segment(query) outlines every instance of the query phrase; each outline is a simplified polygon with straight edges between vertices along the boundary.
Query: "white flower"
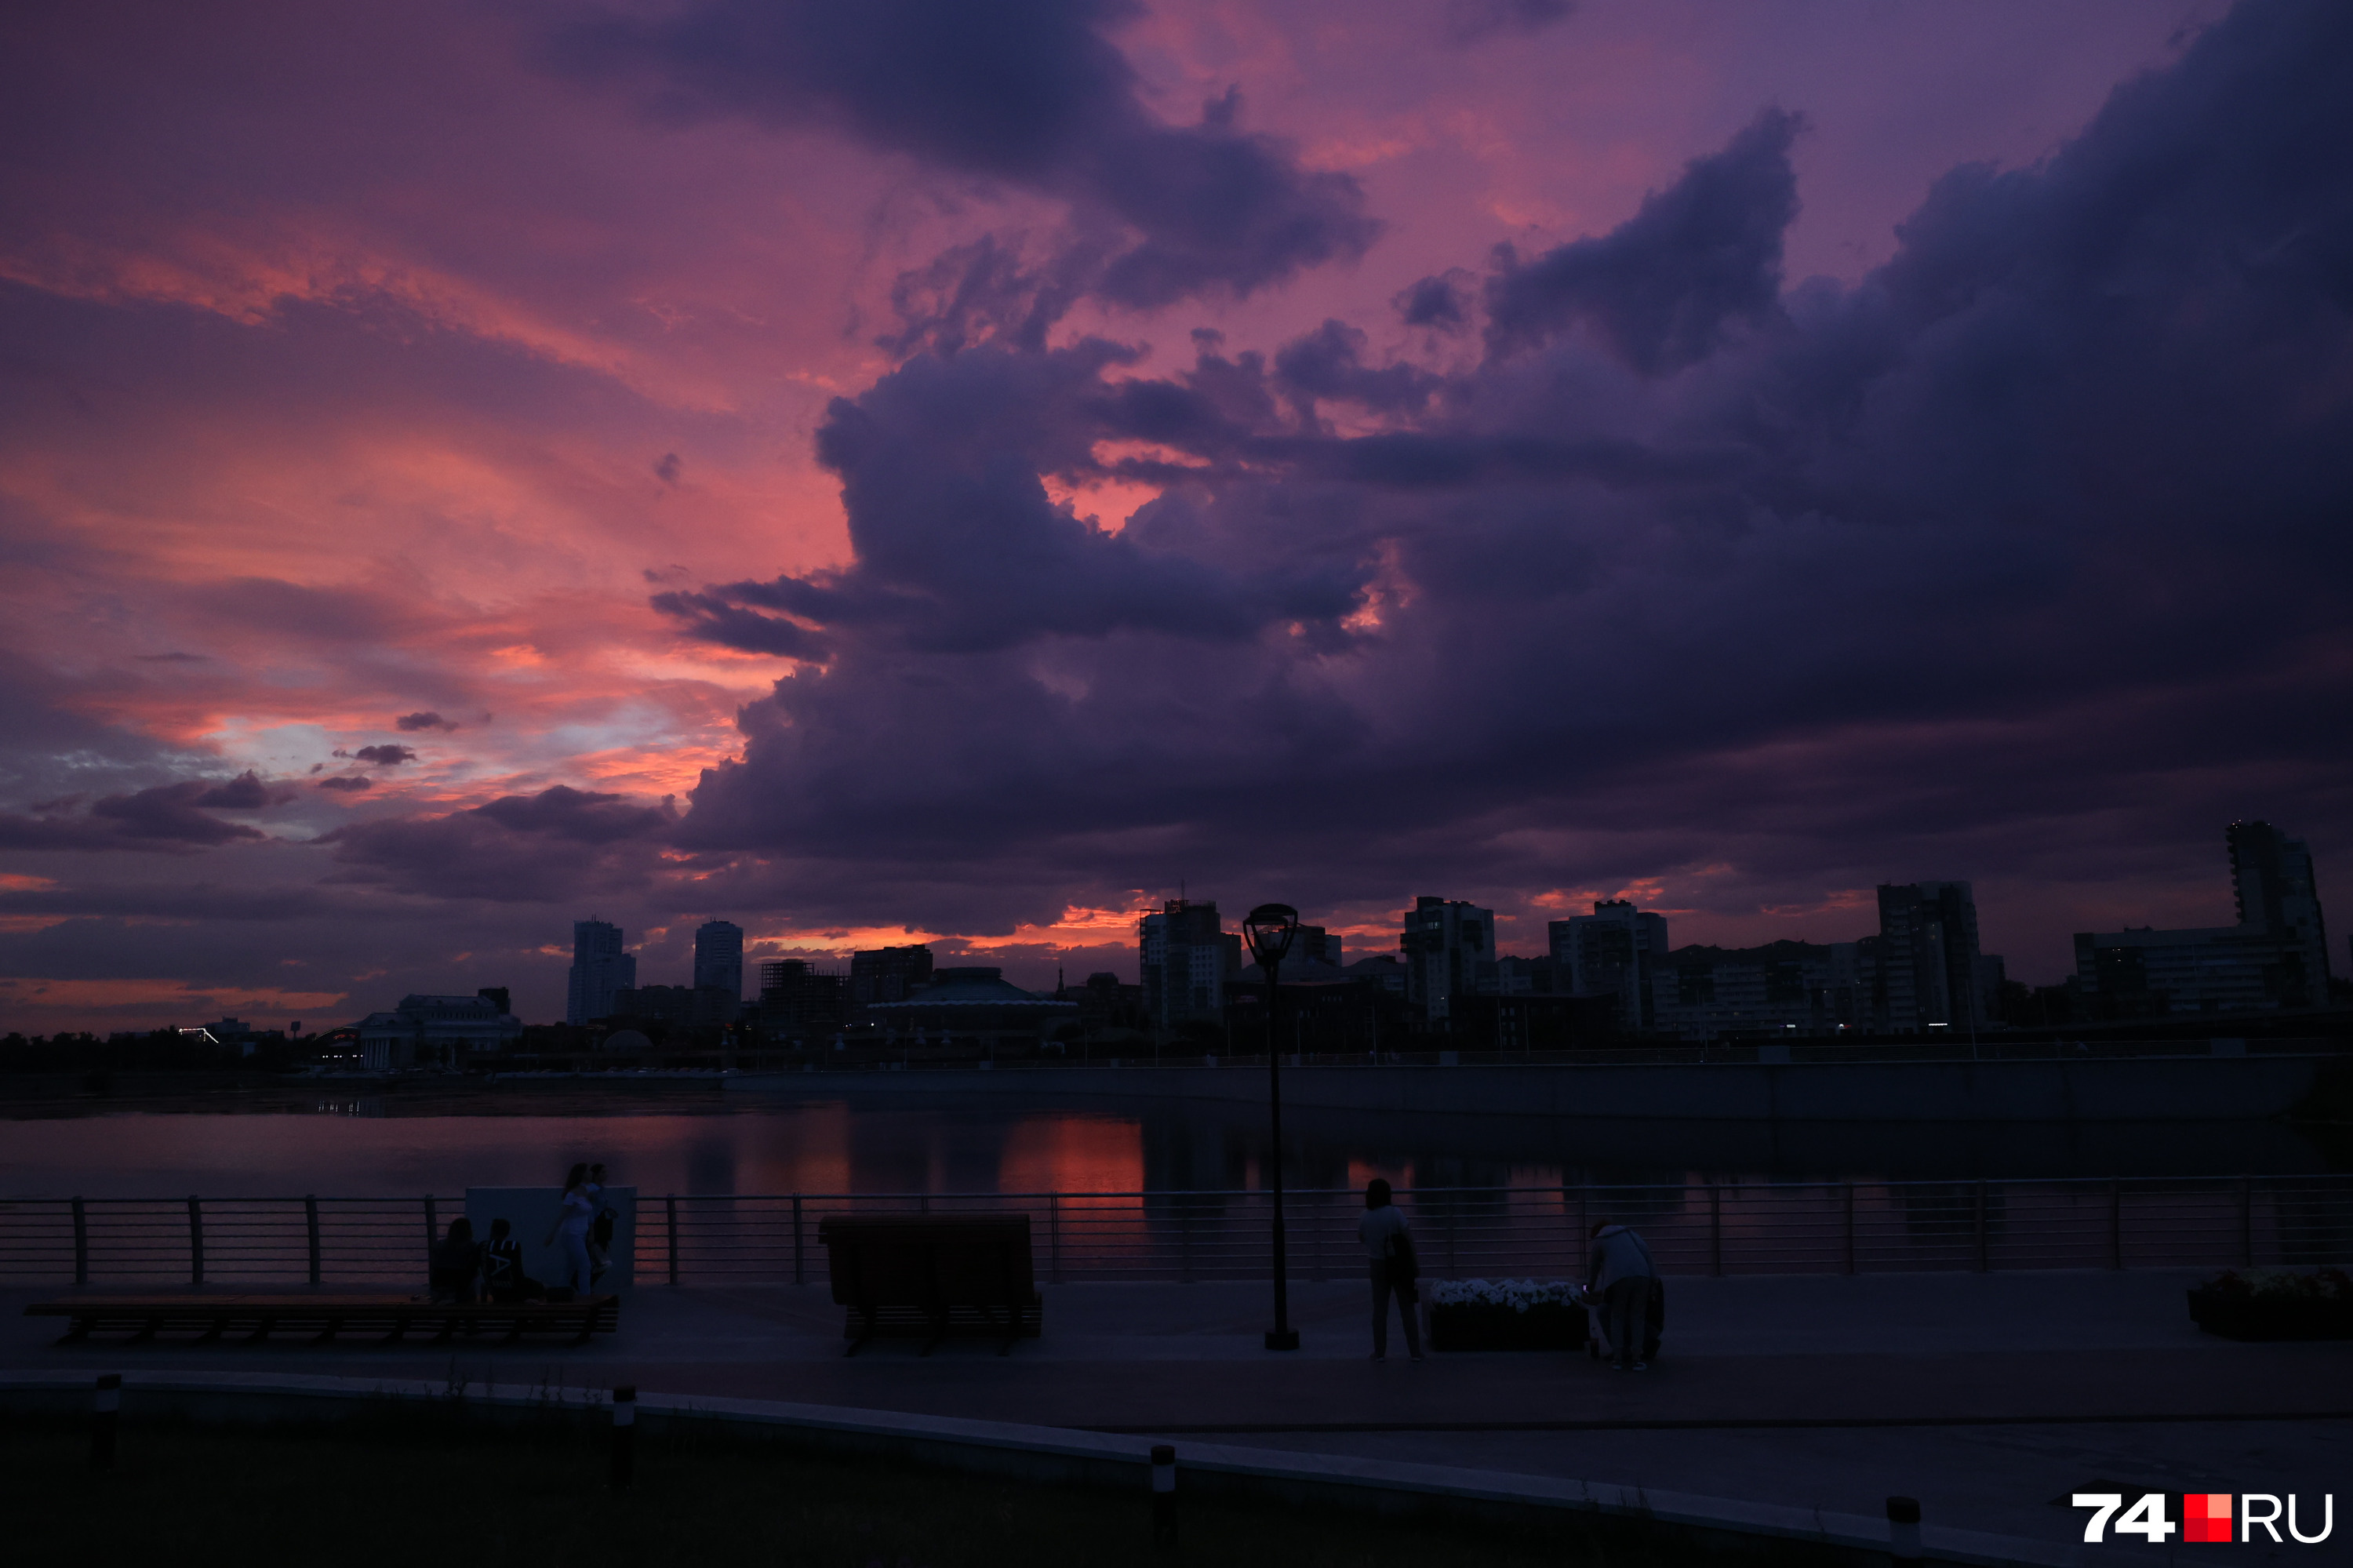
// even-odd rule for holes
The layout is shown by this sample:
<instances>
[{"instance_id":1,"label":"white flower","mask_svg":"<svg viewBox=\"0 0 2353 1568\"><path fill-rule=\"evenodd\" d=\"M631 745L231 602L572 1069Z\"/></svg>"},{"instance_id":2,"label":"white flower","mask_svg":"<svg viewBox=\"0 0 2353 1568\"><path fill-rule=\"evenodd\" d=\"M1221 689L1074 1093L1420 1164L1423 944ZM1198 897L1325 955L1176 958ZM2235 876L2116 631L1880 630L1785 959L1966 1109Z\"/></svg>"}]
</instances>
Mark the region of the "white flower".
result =
<instances>
[{"instance_id":1,"label":"white flower","mask_svg":"<svg viewBox=\"0 0 2353 1568\"><path fill-rule=\"evenodd\" d=\"M1569 1282L1526 1279L1489 1280L1476 1279L1430 1281L1428 1293L1432 1305L1479 1305L1506 1307L1519 1313L1541 1306L1579 1307L1575 1286Z\"/></svg>"}]
</instances>

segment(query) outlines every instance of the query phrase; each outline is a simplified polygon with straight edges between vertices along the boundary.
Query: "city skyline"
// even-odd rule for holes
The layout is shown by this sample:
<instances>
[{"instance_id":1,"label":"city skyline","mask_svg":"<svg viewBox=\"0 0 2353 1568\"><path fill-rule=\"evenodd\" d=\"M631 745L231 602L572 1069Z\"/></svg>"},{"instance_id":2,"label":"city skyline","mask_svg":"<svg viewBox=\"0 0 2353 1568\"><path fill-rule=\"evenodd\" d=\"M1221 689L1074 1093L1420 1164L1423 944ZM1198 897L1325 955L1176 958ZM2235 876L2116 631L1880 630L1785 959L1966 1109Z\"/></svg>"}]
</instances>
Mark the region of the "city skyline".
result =
<instances>
[{"instance_id":1,"label":"city skyline","mask_svg":"<svg viewBox=\"0 0 2353 1568\"><path fill-rule=\"evenodd\" d=\"M1381 923L1303 925L1314 948L1324 944L1398 962L1398 983L1416 1012L1443 1020L1449 992L1476 991L1467 967L1477 960L1556 965L1561 994L1618 993L1624 1029L1673 1031L1657 1016L1652 990L1672 953L1754 954L1779 946L1852 949L1858 941L1885 939L1908 947L1918 917L1905 912L1915 904L1959 900L1941 912L1974 966L1982 948L1971 883L1933 880L1881 885L1831 912L1814 911L1815 927L1732 943L1696 938L1670 943L1668 917L1690 912L1641 906L1626 892L1593 898L1588 909L1558 916L1541 909L1542 941L1525 929L1504 932L1514 917L1441 895L1419 895ZM716 991L747 1005L746 966L838 969L844 977L920 959L919 976L864 983L881 998L903 995L939 962L949 968L990 957L995 950L899 927L877 929L902 939L882 947L783 945L719 916L694 927L677 977L677 931L657 927L632 948L622 927L595 916L577 920L554 1012L575 1026L612 1014L615 998L643 984L685 996ZM2073 933L2069 968L2031 988L2079 982L2099 991L2094 956L2121 943L2153 946L2196 968L2211 944L2278 938L2314 978L2303 1005L2326 1005L2327 980L2353 980L2353 950L2341 965L2328 953L2318 874L2308 843L2262 820L2241 820L2223 831L2234 923L2174 930L2125 922L2120 934ZM1188 1017L1222 1016L1228 981L1243 969L1239 933L1225 930L1218 898L1193 896L1135 904L1127 938L1045 955L1060 983L1075 962L1089 972L1134 970L1147 1017L1165 1029ZM1990 995L2009 974L2002 955L1985 953L1992 969L1966 979L1926 978L1947 959L1905 959L1936 1000L1901 980L1892 1018L1947 1016L1965 1025L1992 1020ZM1191 1005L1176 1002L1156 977L1180 911L1199 934L1179 938L1178 956L1196 991ZM2265 988L2253 983L2256 961L2235 989L2259 997ZM1868 913L1877 921L1868 931L1838 924ZM639 958L651 956L655 968L640 981ZM1042 995L1049 988L1032 975L1022 978Z\"/></svg>"},{"instance_id":2,"label":"city skyline","mask_svg":"<svg viewBox=\"0 0 2353 1568\"><path fill-rule=\"evenodd\" d=\"M1354 931L1362 955L1346 971L1360 979L1365 959L1394 965L1393 987L1414 1013L1443 1028L1455 994L1618 996L1617 1027L1630 1033L1707 1034L1769 1014L1811 1029L1919 1033L1930 1026L1971 1031L2022 1022L2002 1017L2000 995L2011 977L2004 955L1985 949L1970 882L1926 879L1875 887L1875 927L1738 946L1671 941L1665 916L1623 898L1596 899L1590 911L1546 922L1544 950L1512 954L1490 910L1440 895L1419 895L1388 926ZM2074 967L2051 989L2073 987L2080 998L2103 992L2130 1008L2157 991L2173 996L2172 1012L2327 1006L2335 973L2309 846L2268 821L2234 821L2223 832L2236 921L2231 927L2074 934ZM1231 980L1253 974L1217 899L1184 897L1138 910L1125 955L1096 953L1089 971L1128 982L1122 959L1131 960L1142 1016L1155 1030L1225 1017ZM577 921L564 1020L576 1026L622 1012L615 999L659 992L682 1007L700 991L744 1001L744 930L715 917L696 927L691 973L682 985L656 976L642 993L624 931L602 920ZM765 994L779 976L825 973L853 1008L895 1001L928 982L939 957L926 942L758 957ZM1338 978L1343 965L1319 957L1342 951L1350 933L1303 921L1299 953L1324 963L1323 978ZM1723 971L1729 992L1719 1008L1715 978L1691 985L1701 969ZM2274 972L2284 954L2294 954L2286 980Z\"/></svg>"},{"instance_id":3,"label":"city skyline","mask_svg":"<svg viewBox=\"0 0 2353 1568\"><path fill-rule=\"evenodd\" d=\"M1618 897L1667 916L1680 943L1846 940L1873 925L1879 885L1958 877L2011 979L2046 985L2079 969L2074 936L2237 925L2212 870L2216 823L2284 823L2324 868L2353 863L2341 713L2353 709L2346 262L2353 18L2321 0L1927 6L1434 5L1347 16L1323 4L1024 6L976 42L954 6L899 31L801 32L723 0L635 17L429 1L331 25L237 2L195 16L99 5L0 24L12 138L0 150L0 1026L41 1033L218 1017L316 1020L499 984L534 1019L566 1010L567 922L601 911L661 985L690 978L694 927L719 913L745 931L745 962L921 943L1029 982L1121 965L1140 913L1177 896L1286 900L1359 941L1426 892L1488 913L1500 951L1548 954L1547 926ZM702 48L700 26L748 28L743 50Z\"/></svg>"}]
</instances>

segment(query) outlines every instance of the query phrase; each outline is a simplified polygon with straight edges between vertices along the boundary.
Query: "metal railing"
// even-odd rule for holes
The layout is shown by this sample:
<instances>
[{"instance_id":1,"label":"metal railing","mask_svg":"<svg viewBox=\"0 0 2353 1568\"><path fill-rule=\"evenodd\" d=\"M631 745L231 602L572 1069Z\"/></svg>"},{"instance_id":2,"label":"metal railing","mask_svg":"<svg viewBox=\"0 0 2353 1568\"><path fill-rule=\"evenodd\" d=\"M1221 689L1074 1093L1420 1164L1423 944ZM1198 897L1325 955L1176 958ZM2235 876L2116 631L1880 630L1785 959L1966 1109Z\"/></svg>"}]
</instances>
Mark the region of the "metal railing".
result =
<instances>
[{"instance_id":1,"label":"metal railing","mask_svg":"<svg viewBox=\"0 0 2353 1568\"><path fill-rule=\"evenodd\" d=\"M1699 1275L2303 1265L2353 1259L2353 1176L1437 1188L1399 1192L1429 1276L1569 1276L1581 1272L1586 1236L1603 1217L1635 1225L1665 1274ZM818 1224L832 1214L1021 1212L1030 1214L1036 1270L1047 1281L1250 1279L1267 1275L1268 1194L1257 1191L1060 1193L640 1195L635 1219L635 1277L639 1285L815 1283L827 1277ZM429 1241L464 1208L463 1198L191 1198L0 1200L0 1283L11 1285L336 1285L423 1279ZM1353 1277L1362 1266L1356 1233L1362 1200L1354 1190L1308 1190L1285 1194L1292 1271L1300 1279Z\"/></svg>"}]
</instances>

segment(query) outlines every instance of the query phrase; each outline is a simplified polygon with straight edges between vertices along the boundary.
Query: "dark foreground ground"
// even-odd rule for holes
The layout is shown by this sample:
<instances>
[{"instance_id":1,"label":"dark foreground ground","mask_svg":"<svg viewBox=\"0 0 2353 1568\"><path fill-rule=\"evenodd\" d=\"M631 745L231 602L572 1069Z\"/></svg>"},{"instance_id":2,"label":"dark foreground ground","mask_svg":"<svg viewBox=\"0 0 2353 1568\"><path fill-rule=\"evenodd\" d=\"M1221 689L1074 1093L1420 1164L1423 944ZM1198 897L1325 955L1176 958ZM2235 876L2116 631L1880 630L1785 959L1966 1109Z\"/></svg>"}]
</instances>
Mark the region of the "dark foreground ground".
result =
<instances>
[{"instance_id":1,"label":"dark foreground ground","mask_svg":"<svg viewBox=\"0 0 2353 1568\"><path fill-rule=\"evenodd\" d=\"M820 1564L843 1568L1073 1568L1125 1563L1317 1568L1532 1568L1536 1564L1638 1568L1687 1560L1645 1542L1631 1525L1535 1531L1422 1523L1315 1509L1199 1499L1183 1499L1176 1547L1153 1545L1148 1497L981 1478L889 1464L818 1459L739 1439L645 1438L631 1489L611 1494L604 1434L571 1427L488 1429L432 1415L390 1414L332 1426L229 1431L170 1424L126 1425L112 1471L92 1472L80 1424L16 1421L0 1433L0 1494L8 1494L8 1562L25 1564L259 1564L332 1563L356 1568L427 1563ZM1808 1564L1818 1558L1794 1547L1743 1561Z\"/></svg>"},{"instance_id":2,"label":"dark foreground ground","mask_svg":"<svg viewBox=\"0 0 2353 1568\"><path fill-rule=\"evenodd\" d=\"M125 1410L136 1415L144 1375L260 1372L608 1389L628 1383L650 1393L766 1400L1150 1435L1177 1446L1202 1443L1479 1469L1877 1518L1890 1494L1918 1498L1931 1524L2063 1547L2081 1542L2074 1491L2335 1493L2342 1505L2353 1477L2353 1341L2242 1345L2200 1333L2184 1305L2188 1272L2085 1271L1672 1279L1665 1354L1649 1374L1615 1374L1576 1352L1461 1353L1369 1363L1366 1287L1358 1280L1293 1281L1289 1306L1304 1344L1287 1357L1266 1353L1267 1283L1084 1284L1045 1287L1045 1333L1000 1359L988 1340L951 1340L925 1358L913 1340L882 1341L845 1359L842 1314L822 1285L638 1288L623 1309L620 1332L587 1346L343 1342L56 1344L58 1321L21 1316L25 1303L54 1290L0 1288L0 1371L125 1375ZM463 1467L419 1465L388 1488L362 1487L329 1517L336 1542L421 1507ZM2179 1561L2304 1562L2343 1551L2344 1520L2331 1547L2176 1546ZM910 1547L854 1561L942 1564ZM0 1521L18 1478L0 1460ZM15 1563L0 1523L0 1568Z\"/></svg>"}]
</instances>

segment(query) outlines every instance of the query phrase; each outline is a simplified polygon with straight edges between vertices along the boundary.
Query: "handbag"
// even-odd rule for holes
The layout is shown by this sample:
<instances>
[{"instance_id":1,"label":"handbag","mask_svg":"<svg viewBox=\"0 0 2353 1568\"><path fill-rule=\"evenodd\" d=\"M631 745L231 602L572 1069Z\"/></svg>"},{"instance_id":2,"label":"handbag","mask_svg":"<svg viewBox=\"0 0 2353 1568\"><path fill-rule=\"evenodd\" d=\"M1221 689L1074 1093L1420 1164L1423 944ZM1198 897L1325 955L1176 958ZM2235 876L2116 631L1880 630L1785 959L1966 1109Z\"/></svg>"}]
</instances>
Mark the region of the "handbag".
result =
<instances>
[{"instance_id":1,"label":"handbag","mask_svg":"<svg viewBox=\"0 0 2353 1568\"><path fill-rule=\"evenodd\" d=\"M1389 1279L1401 1302L1410 1306L1418 1301L1418 1258L1409 1233L1400 1229L1389 1241Z\"/></svg>"},{"instance_id":2,"label":"handbag","mask_svg":"<svg viewBox=\"0 0 2353 1568\"><path fill-rule=\"evenodd\" d=\"M586 1246L591 1266L592 1282L609 1269L611 1263L610 1250L617 1216L616 1212L611 1206L604 1206L597 1213L592 1223Z\"/></svg>"}]
</instances>

